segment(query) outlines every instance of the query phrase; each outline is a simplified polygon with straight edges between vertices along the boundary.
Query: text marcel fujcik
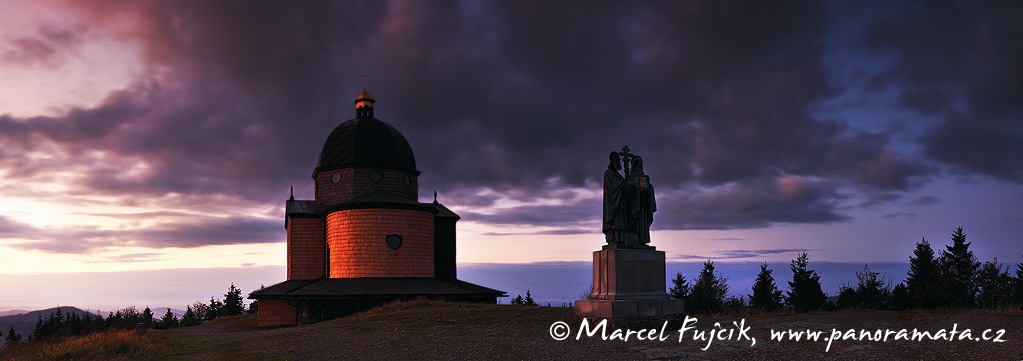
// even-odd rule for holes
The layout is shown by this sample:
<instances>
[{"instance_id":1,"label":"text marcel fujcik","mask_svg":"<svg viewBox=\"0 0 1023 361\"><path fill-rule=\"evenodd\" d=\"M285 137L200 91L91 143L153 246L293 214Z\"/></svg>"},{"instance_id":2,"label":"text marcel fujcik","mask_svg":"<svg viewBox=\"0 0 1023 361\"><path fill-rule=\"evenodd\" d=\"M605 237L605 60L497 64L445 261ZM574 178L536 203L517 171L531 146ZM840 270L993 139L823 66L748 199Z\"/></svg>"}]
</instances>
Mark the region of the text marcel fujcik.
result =
<instances>
[{"instance_id":1,"label":"text marcel fujcik","mask_svg":"<svg viewBox=\"0 0 1023 361\"><path fill-rule=\"evenodd\" d=\"M751 328L746 326L745 319L731 322L731 326L724 326L719 322L715 322L712 329L701 330L696 328L697 318L686 316L680 329L668 331L668 321L664 322L660 328L654 328L634 330L628 329L614 329L608 334L608 320L602 320L595 325L590 325L589 319L583 318L575 336L576 341L584 337L600 336L602 340L637 341L649 340L664 341L672 338L671 334L678 333L678 343L688 339L706 344L701 350L705 351L716 341L725 341L736 342L749 341L751 346L756 346L756 338L749 334ZM903 329L897 330L858 330L852 329L846 330L832 329L828 336L824 336L825 331L803 330L770 330L770 338L774 341L796 341L805 340L813 342L827 341L826 352L830 350L833 340L854 341L871 341L875 342L939 340L952 341L984 341L998 343L1004 342L1005 329L996 330L988 329L975 336L971 329L958 330L958 324L953 324L951 330L942 329L935 332ZM564 340L571 334L567 324L557 321L551 328L551 337L557 340ZM555 330L555 326L562 326L560 332Z\"/></svg>"}]
</instances>

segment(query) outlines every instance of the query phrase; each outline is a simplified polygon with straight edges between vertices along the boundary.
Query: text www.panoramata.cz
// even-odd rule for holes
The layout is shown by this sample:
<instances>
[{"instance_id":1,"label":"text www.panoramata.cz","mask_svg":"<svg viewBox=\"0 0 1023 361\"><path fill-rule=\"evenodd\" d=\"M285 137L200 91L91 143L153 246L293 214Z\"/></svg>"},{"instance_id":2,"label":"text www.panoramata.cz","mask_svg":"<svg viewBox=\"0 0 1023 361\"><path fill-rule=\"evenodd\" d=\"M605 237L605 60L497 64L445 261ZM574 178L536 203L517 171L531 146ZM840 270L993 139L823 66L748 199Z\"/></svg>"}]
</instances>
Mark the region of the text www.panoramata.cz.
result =
<instances>
[{"instance_id":1,"label":"text www.panoramata.cz","mask_svg":"<svg viewBox=\"0 0 1023 361\"><path fill-rule=\"evenodd\" d=\"M815 342L826 342L825 352L829 352L833 341L885 342L894 341L921 341L925 340L962 341L981 341L999 343L1006 342L1004 329L988 329L976 333L968 328L960 330L957 324L953 324L951 328L932 331L913 329L872 329L853 329L843 330L834 328L829 331L805 329L770 330L770 340L777 342L789 341L794 342L806 341ZM756 345L757 339L749 334L751 327L747 326L744 318L739 321L732 321L730 325L715 322L712 329L700 330L696 328L697 318L686 316L679 330L668 330L668 320L659 328L633 330L629 329L608 329L606 318L593 326L588 319L583 318L575 334L575 339L599 337L603 340L625 341L634 340L650 340L663 341L670 340L699 342L706 345L701 349L707 351L715 341L743 342L748 341L751 347ZM571 326L565 322L559 321L552 324L549 330L551 338L559 341L569 339L572 335Z\"/></svg>"}]
</instances>

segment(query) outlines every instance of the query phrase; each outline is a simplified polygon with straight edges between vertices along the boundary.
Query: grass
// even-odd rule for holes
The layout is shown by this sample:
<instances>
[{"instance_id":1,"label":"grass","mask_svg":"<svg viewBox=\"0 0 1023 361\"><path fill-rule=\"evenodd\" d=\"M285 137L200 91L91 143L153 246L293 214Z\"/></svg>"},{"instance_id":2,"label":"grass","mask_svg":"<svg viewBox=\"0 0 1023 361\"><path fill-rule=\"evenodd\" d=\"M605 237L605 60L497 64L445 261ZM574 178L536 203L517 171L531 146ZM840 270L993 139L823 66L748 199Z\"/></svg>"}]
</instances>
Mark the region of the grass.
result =
<instances>
[{"instance_id":1,"label":"grass","mask_svg":"<svg viewBox=\"0 0 1023 361\"><path fill-rule=\"evenodd\" d=\"M150 337L138 335L133 331L123 330L108 330L108 331L81 336L66 338L58 341L33 344L21 344L5 348L0 354L0 358L7 360L151 360L166 354L166 345Z\"/></svg>"}]
</instances>

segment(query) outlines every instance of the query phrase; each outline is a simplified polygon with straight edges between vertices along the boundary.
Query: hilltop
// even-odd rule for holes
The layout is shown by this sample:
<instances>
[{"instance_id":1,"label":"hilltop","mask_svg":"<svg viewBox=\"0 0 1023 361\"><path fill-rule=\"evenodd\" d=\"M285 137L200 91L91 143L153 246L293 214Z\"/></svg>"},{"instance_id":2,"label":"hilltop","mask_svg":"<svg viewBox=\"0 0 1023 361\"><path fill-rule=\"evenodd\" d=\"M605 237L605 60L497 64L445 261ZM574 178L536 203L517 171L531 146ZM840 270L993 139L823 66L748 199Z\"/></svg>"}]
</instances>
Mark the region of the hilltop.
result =
<instances>
[{"instance_id":1,"label":"hilltop","mask_svg":"<svg viewBox=\"0 0 1023 361\"><path fill-rule=\"evenodd\" d=\"M705 351L706 342L692 341L691 331L681 343L676 328L667 330L668 340L602 340L599 335L574 340L579 326L572 308L463 304L418 300L391 304L344 318L311 325L272 329L257 329L253 315L223 318L198 326L159 331L151 330L147 336L138 337L124 330L111 333L114 341L69 342L53 349L55 353L26 352L0 355L18 359L73 358L77 358L144 359L244 359L248 360L387 359L658 359L698 358L725 359L833 358L838 359L952 359L968 357L979 359L1020 359L1023 355L1023 313L1016 311L964 310L900 311L876 311L852 310L822 313L785 313L697 316L697 329L733 328L732 322L743 320L757 343L752 346L749 341L716 341ZM985 329L1005 330L1000 343L984 341L921 341L892 340L885 342L837 340L826 353L826 341L771 341L769 330L891 329L950 330L955 325L959 333L968 328L979 338ZM553 340L550 335L551 324L562 320L570 325L571 337L563 341ZM104 354L88 348L122 342Z\"/></svg>"}]
</instances>

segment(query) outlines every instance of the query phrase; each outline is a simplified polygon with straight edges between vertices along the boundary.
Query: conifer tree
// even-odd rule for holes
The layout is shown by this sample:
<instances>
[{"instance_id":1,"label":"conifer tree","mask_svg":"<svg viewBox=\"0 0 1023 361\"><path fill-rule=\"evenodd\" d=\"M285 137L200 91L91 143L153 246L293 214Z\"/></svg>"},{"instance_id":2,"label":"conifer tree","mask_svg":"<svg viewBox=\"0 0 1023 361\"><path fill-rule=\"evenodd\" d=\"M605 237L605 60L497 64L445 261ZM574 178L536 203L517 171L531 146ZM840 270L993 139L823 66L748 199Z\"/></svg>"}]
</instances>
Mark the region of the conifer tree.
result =
<instances>
[{"instance_id":1,"label":"conifer tree","mask_svg":"<svg viewBox=\"0 0 1023 361\"><path fill-rule=\"evenodd\" d=\"M535 300L531 297L531 292L528 288L527 291L525 299L523 300L523 304L531 306L536 305Z\"/></svg>"},{"instance_id":2,"label":"conifer tree","mask_svg":"<svg viewBox=\"0 0 1023 361\"><path fill-rule=\"evenodd\" d=\"M969 248L971 243L966 241L966 235L961 227L957 227L952 236L952 245L946 246L939 261L940 270L943 279L947 281L945 290L949 297L947 305L955 307L974 307L978 289L976 282L976 276L980 267L980 263Z\"/></svg>"},{"instance_id":3,"label":"conifer tree","mask_svg":"<svg viewBox=\"0 0 1023 361\"><path fill-rule=\"evenodd\" d=\"M943 292L940 292L942 284L939 274L938 262L935 258L934 252L928 241L922 238L917 244L910 259L910 267L905 283L905 287L908 294L909 307L927 309L937 307L942 301Z\"/></svg>"},{"instance_id":4,"label":"conifer tree","mask_svg":"<svg viewBox=\"0 0 1023 361\"><path fill-rule=\"evenodd\" d=\"M183 327L188 326L194 326L200 324L199 318L193 310L191 306L192 305L188 305L185 312L180 320L179 324Z\"/></svg>"},{"instance_id":5,"label":"conifer tree","mask_svg":"<svg viewBox=\"0 0 1023 361\"><path fill-rule=\"evenodd\" d=\"M779 290L772 275L773 270L767 268L768 264L765 262L760 265L761 269L752 287L752 293L749 297L749 304L752 309L763 309L767 311L772 311L781 308L782 304L782 291Z\"/></svg>"},{"instance_id":6,"label":"conifer tree","mask_svg":"<svg viewBox=\"0 0 1023 361\"><path fill-rule=\"evenodd\" d=\"M179 321L176 315L173 314L170 308L167 308L167 312L163 316L158 324L156 328L163 329L167 329L179 326Z\"/></svg>"},{"instance_id":7,"label":"conifer tree","mask_svg":"<svg viewBox=\"0 0 1023 361\"><path fill-rule=\"evenodd\" d=\"M226 316L233 316L242 314L244 310L243 300L241 294L241 290L235 287L235 286L232 282L229 289L225 296L222 308L219 314Z\"/></svg>"},{"instance_id":8,"label":"conifer tree","mask_svg":"<svg viewBox=\"0 0 1023 361\"><path fill-rule=\"evenodd\" d=\"M788 282L789 290L786 296L786 303L798 312L816 311L824 308L827 296L822 290L820 282L820 277L815 270L807 270L808 260L807 252L803 252L797 259L792 261L790 266L793 273L793 280Z\"/></svg>"},{"instance_id":9,"label":"conifer tree","mask_svg":"<svg viewBox=\"0 0 1023 361\"><path fill-rule=\"evenodd\" d=\"M12 325L10 325L7 335L5 338L6 345L13 345L22 341L22 335L18 334Z\"/></svg>"},{"instance_id":10,"label":"conifer tree","mask_svg":"<svg viewBox=\"0 0 1023 361\"><path fill-rule=\"evenodd\" d=\"M223 303L215 298L216 297L211 296L211 297L206 314L206 321L213 320L220 316L221 311L223 307Z\"/></svg>"},{"instance_id":11,"label":"conifer tree","mask_svg":"<svg viewBox=\"0 0 1023 361\"><path fill-rule=\"evenodd\" d=\"M723 311L725 298L728 291L727 280L723 275L715 273L715 269L712 261L708 259L692 287L686 307L693 313L711 313Z\"/></svg>"},{"instance_id":12,"label":"conifer tree","mask_svg":"<svg viewBox=\"0 0 1023 361\"><path fill-rule=\"evenodd\" d=\"M1016 306L1023 307L1023 261L1017 265L1014 279L1013 302Z\"/></svg>"},{"instance_id":13,"label":"conifer tree","mask_svg":"<svg viewBox=\"0 0 1023 361\"><path fill-rule=\"evenodd\" d=\"M141 322L143 323L148 327L150 327L153 323L154 315L151 309L147 306L143 311L141 317Z\"/></svg>"},{"instance_id":14,"label":"conifer tree","mask_svg":"<svg viewBox=\"0 0 1023 361\"><path fill-rule=\"evenodd\" d=\"M672 281L673 287L668 291L672 298L684 300L688 298L690 294L691 290L691 285L690 285L681 271L678 271L675 277Z\"/></svg>"}]
</instances>

